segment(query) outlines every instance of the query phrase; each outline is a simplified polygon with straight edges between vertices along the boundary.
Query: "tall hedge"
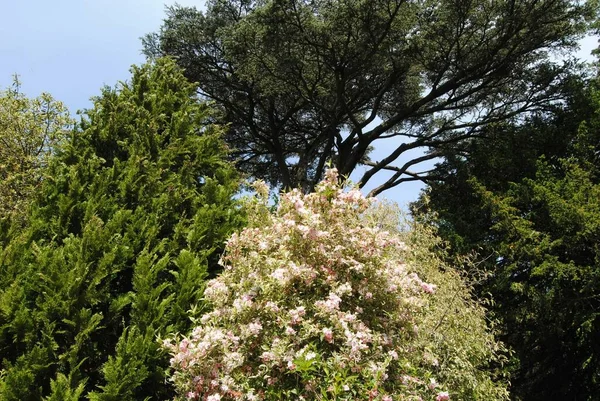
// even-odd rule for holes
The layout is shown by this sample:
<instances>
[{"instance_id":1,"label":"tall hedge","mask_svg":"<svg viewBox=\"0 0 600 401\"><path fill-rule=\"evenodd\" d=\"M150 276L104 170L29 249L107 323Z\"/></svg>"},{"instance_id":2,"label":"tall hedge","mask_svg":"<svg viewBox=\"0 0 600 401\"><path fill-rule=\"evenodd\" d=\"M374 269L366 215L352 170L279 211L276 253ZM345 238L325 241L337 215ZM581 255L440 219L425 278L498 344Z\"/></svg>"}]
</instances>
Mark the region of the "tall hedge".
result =
<instances>
[{"instance_id":1,"label":"tall hedge","mask_svg":"<svg viewBox=\"0 0 600 401\"><path fill-rule=\"evenodd\" d=\"M14 233L0 250L0 400L129 400L164 399L173 395L165 375L169 357L159 347L156 339L172 332L185 332L190 329L191 319L202 310L203 283L208 272L214 269L225 239L244 222L233 197L238 189L238 175L226 159L228 151L221 140L221 129L211 124L209 106L196 100L194 86L186 82L180 70L170 60L160 60L155 63L133 68L131 81L116 88L106 88L51 162L49 172L29 213L27 227Z\"/></svg>"}]
</instances>

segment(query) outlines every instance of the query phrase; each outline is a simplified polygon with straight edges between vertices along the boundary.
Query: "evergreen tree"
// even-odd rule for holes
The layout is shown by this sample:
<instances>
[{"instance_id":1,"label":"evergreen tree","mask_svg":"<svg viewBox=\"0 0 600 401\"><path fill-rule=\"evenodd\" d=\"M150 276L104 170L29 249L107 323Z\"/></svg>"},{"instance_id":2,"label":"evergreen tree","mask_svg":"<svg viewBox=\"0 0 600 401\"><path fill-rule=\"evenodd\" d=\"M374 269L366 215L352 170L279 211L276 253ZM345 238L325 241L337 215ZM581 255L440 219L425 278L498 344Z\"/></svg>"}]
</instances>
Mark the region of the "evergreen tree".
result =
<instances>
[{"instance_id":1,"label":"evergreen tree","mask_svg":"<svg viewBox=\"0 0 600 401\"><path fill-rule=\"evenodd\" d=\"M471 152L463 159L449 159L437 169L446 180L430 185L428 202L423 198L418 206L436 212L439 231L451 244L455 252L479 251L481 256L479 268L489 273L479 288L480 294L491 293L494 299L494 311L502 321L503 338L515 351L512 369L513 398L517 400L596 400L600 389L600 248L600 158L600 126L597 84L593 82L590 89L576 91L569 105L559 108L553 116L546 115L521 126L509 125L497 128L507 135L492 135L469 144Z\"/></svg>"},{"instance_id":2,"label":"evergreen tree","mask_svg":"<svg viewBox=\"0 0 600 401\"><path fill-rule=\"evenodd\" d=\"M173 331L186 331L202 307L203 283L208 271L213 271L225 240L243 221L233 196L238 189L238 175L226 160L227 150L221 139L221 129L211 123L209 106L198 102L194 90L171 60L157 60L155 64L133 67L132 81L114 89L105 88L81 123L81 128L72 132L49 166L49 172L33 204L26 229L13 233L0 253L0 400L77 400L85 397L95 401L164 399L172 395L165 374L169 359L160 349L157 339Z\"/></svg>"}]
</instances>

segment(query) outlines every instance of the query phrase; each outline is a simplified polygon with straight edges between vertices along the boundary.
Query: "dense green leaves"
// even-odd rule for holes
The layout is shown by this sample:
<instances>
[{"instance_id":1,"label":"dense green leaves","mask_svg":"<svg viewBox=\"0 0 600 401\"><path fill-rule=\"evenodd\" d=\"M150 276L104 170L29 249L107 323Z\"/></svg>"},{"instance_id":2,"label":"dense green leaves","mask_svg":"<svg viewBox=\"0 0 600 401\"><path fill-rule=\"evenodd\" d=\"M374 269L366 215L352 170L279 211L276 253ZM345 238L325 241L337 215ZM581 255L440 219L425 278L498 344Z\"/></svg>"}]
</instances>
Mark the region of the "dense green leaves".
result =
<instances>
[{"instance_id":1,"label":"dense green leaves","mask_svg":"<svg viewBox=\"0 0 600 401\"><path fill-rule=\"evenodd\" d=\"M465 138L476 136L482 126L528 111L540 109L557 96L556 87L567 67L560 67L549 60L548 51L570 48L586 29L586 21L594 15L593 3L558 0L438 1L369 0L283 1L210 0L205 13L183 6L170 7L161 30L144 38L145 53L152 57L167 55L175 57L189 79L199 82L201 94L215 101L222 111L221 119L230 124L227 138L241 167L250 174L287 187L299 187L308 192L320 179L325 166L329 161L345 176L362 164L368 167L358 182L362 186L383 169L394 173L374 194L406 181L428 178L427 172L420 171L419 163L439 157L443 149L451 148ZM387 150L379 161L369 160L369 153L377 143ZM408 162L399 165L400 158L419 148L431 152L419 158L409 154Z\"/></svg>"},{"instance_id":2,"label":"dense green leaves","mask_svg":"<svg viewBox=\"0 0 600 401\"><path fill-rule=\"evenodd\" d=\"M506 126L499 128L503 135L490 131L490 137L471 143L472 152L465 160L451 159L437 169L446 180L431 185L429 201L420 205L438 213L437 222L441 234L449 240L456 252L479 251L482 259L480 268L490 274L480 288L481 293L491 293L495 302L495 313L503 320L503 338L516 351L512 375L514 399L531 400L561 399L596 400L600 381L600 352L598 348L600 328L600 175L598 153L600 146L599 105L596 84L592 83L587 95L552 116L543 116L520 127Z\"/></svg>"},{"instance_id":3,"label":"dense green leaves","mask_svg":"<svg viewBox=\"0 0 600 401\"><path fill-rule=\"evenodd\" d=\"M133 68L132 81L115 89L105 88L77 130L73 131L50 164L47 175L32 206L26 229L12 231L0 254L0 398L4 400L75 400L85 396L93 400L138 400L167 398L171 391L164 377L169 358L159 349L157 338L173 331L188 329L195 304L200 311L204 277L216 269L216 261L226 238L242 221L233 196L238 188L238 176L226 160L227 150L222 141L220 129L211 124L209 107L196 101L194 87L188 84L172 61L159 60L154 64Z\"/></svg>"}]
</instances>

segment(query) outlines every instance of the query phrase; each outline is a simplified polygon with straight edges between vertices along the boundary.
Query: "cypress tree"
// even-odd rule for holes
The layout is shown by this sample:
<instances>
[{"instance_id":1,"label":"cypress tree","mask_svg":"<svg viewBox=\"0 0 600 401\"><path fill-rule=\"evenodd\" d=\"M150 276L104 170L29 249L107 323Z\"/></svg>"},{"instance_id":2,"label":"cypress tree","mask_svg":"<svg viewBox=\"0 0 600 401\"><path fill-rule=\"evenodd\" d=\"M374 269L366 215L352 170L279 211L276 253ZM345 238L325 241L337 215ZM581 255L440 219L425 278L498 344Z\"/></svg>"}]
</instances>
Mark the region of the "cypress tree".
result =
<instances>
[{"instance_id":1,"label":"cypress tree","mask_svg":"<svg viewBox=\"0 0 600 401\"><path fill-rule=\"evenodd\" d=\"M194 85L189 84L171 60L158 60L154 63L132 68L132 82L105 89L50 163L49 172L31 207L26 228L13 232L0 251L0 400L77 400L85 398L98 401L164 399L173 395L165 375L169 356L161 351L158 339L174 331L186 332L202 308L203 281L214 270L225 239L244 222L233 196L238 190L239 176L227 161L227 149L221 139L222 129L211 123L210 107L197 101Z\"/></svg>"}]
</instances>

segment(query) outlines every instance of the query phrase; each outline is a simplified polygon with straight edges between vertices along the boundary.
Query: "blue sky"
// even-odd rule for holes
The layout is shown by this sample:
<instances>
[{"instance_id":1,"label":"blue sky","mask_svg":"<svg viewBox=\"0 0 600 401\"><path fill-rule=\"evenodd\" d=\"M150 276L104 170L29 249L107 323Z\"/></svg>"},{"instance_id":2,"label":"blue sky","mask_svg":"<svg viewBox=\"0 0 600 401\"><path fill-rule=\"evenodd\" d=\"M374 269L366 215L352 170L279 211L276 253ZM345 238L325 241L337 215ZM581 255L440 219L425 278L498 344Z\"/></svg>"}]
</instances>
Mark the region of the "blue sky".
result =
<instances>
[{"instance_id":1,"label":"blue sky","mask_svg":"<svg viewBox=\"0 0 600 401\"><path fill-rule=\"evenodd\" d=\"M25 94L33 96L45 91L62 101L73 111L91 106L89 98L98 94L103 85L114 85L117 81L129 79L129 66L143 62L140 37L159 28L164 17L165 4L175 3L163 0L21 0L17 1L3 1L0 9L4 17L0 29L0 86L4 87L11 82L12 74L19 73ZM204 1L180 0L178 4L201 6Z\"/></svg>"},{"instance_id":2,"label":"blue sky","mask_svg":"<svg viewBox=\"0 0 600 401\"><path fill-rule=\"evenodd\" d=\"M0 29L0 88L4 88L11 83L13 74L17 73L21 79L23 92L32 98L46 91L67 105L72 112L91 106L90 98L99 94L103 85L113 85L128 78L130 65L145 62L141 52L141 35L158 30L164 17L165 6L175 1L155 0L20 0L15 1L3 1L0 10L4 17ZM385 192L383 196L403 204L416 199L422 186L418 183L408 183ZM591 50L598 45L595 39L589 39L583 42L579 57L588 57ZM202 7L204 0L178 0L180 5Z\"/></svg>"}]
</instances>

